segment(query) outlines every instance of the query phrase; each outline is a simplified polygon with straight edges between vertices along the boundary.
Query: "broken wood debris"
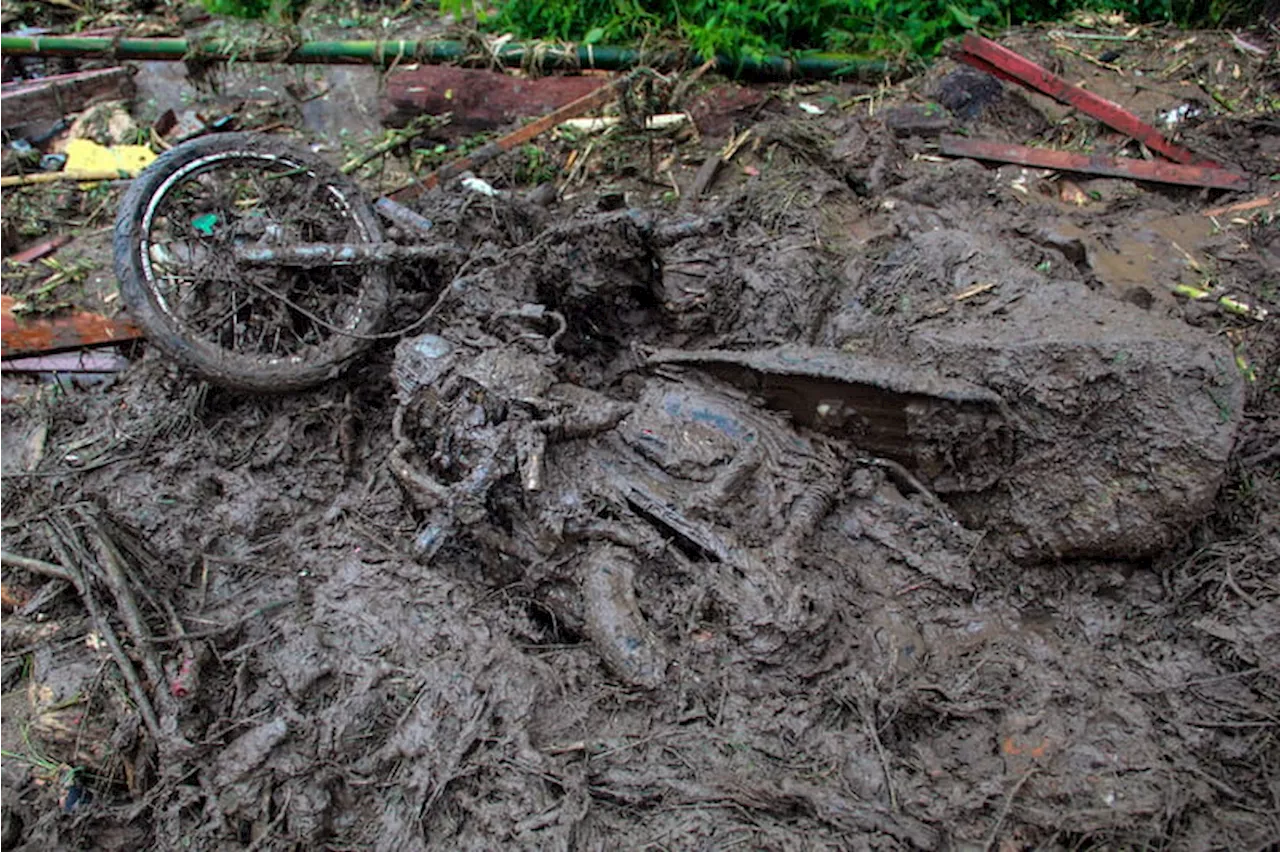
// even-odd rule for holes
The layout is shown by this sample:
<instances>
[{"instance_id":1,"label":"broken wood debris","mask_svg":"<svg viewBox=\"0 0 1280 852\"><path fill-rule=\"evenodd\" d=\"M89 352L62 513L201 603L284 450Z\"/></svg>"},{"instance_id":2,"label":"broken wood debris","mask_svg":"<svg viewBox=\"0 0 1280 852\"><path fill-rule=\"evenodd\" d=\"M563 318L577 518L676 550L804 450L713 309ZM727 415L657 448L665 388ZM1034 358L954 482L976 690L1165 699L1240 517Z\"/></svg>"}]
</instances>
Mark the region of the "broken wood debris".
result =
<instances>
[{"instance_id":1,"label":"broken wood debris","mask_svg":"<svg viewBox=\"0 0 1280 852\"><path fill-rule=\"evenodd\" d=\"M1154 128L1118 104L1070 83L1037 64L998 44L970 32L965 37L955 55L955 59L998 77L1044 94L1066 105L1075 107L1085 114L1138 141L1176 163L1213 167L1217 164L1171 142Z\"/></svg>"},{"instance_id":2,"label":"broken wood debris","mask_svg":"<svg viewBox=\"0 0 1280 852\"><path fill-rule=\"evenodd\" d=\"M942 136L940 145L942 152L950 156L1017 164L1032 167L1136 180L1221 189L1242 190L1250 187L1250 180L1246 176L1217 167L1129 159L1097 154L1082 154L954 136Z\"/></svg>"},{"instance_id":3,"label":"broken wood debris","mask_svg":"<svg viewBox=\"0 0 1280 852\"><path fill-rule=\"evenodd\" d=\"M132 69L123 67L108 68L54 75L38 79L6 82L0 88L0 108L3 112L6 132L13 132L13 125L57 120L66 115L82 111L86 107L105 100L129 100L134 90Z\"/></svg>"},{"instance_id":4,"label":"broken wood debris","mask_svg":"<svg viewBox=\"0 0 1280 852\"><path fill-rule=\"evenodd\" d=\"M0 296L0 358L49 354L64 351L126 342L143 338L143 332L129 320L113 319L99 314L87 312L75 312L50 317L20 318L12 312L15 301L10 295Z\"/></svg>"},{"instance_id":5,"label":"broken wood debris","mask_svg":"<svg viewBox=\"0 0 1280 852\"><path fill-rule=\"evenodd\" d=\"M682 202L682 208L687 209L698 201L710 188L715 181L721 167L731 161L751 136L752 130L748 128L735 136L731 136L729 140L721 150L707 158L697 172L691 189Z\"/></svg>"},{"instance_id":6,"label":"broken wood debris","mask_svg":"<svg viewBox=\"0 0 1280 852\"><path fill-rule=\"evenodd\" d=\"M602 117L580 118L569 119L559 124L560 129L578 133L595 133L612 128L622 123L624 119L619 116L604 116ZM669 113L650 116L645 119L644 126L645 130L654 131L666 130L678 127L692 121L688 113Z\"/></svg>"},{"instance_id":7,"label":"broken wood debris","mask_svg":"<svg viewBox=\"0 0 1280 852\"><path fill-rule=\"evenodd\" d=\"M612 100L623 83L630 79L630 75L617 79L562 107L482 147L470 155L453 161L426 175L417 181L392 191L386 195L396 201L403 201L435 187L443 181L458 177L464 172L490 161L498 156L530 141L545 132L571 118L577 117L592 109L601 107Z\"/></svg>"},{"instance_id":8,"label":"broken wood debris","mask_svg":"<svg viewBox=\"0 0 1280 852\"><path fill-rule=\"evenodd\" d=\"M13 175L0 177L0 188L9 188L63 182L77 182L96 183L102 181L130 180L136 175L126 171L120 171L95 170L93 171L77 171L47 172L24 175Z\"/></svg>"},{"instance_id":9,"label":"broken wood debris","mask_svg":"<svg viewBox=\"0 0 1280 852\"><path fill-rule=\"evenodd\" d=\"M1213 208L1203 211L1202 215L1209 218L1251 211L1268 207L1280 201L1280 192L1267 196L1262 196L1228 205Z\"/></svg>"}]
</instances>

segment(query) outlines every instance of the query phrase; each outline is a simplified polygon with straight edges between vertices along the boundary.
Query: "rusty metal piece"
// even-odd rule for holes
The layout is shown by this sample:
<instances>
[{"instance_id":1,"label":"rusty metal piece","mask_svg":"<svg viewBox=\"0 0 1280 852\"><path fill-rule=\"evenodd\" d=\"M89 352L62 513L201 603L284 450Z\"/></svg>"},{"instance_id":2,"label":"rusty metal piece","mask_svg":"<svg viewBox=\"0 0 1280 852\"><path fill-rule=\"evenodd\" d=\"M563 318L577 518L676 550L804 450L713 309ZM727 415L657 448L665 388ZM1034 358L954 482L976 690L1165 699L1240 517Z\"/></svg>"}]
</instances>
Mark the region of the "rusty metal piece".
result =
<instances>
[{"instance_id":1,"label":"rusty metal piece","mask_svg":"<svg viewBox=\"0 0 1280 852\"><path fill-rule=\"evenodd\" d=\"M122 67L109 68L55 75L38 79L4 83L0 90L0 103L5 119L5 129L11 132L10 122L15 121L24 125L40 121L55 120L80 111L92 104L107 100L128 100L134 93L133 70Z\"/></svg>"},{"instance_id":2,"label":"rusty metal piece","mask_svg":"<svg viewBox=\"0 0 1280 852\"><path fill-rule=\"evenodd\" d=\"M84 312L76 312L45 318L21 319L13 313L14 299L8 295L0 296L0 357L7 358L48 354L63 351L107 345L140 339L144 336L140 328L127 320L109 318L99 314Z\"/></svg>"},{"instance_id":3,"label":"rusty metal piece","mask_svg":"<svg viewBox=\"0 0 1280 852\"><path fill-rule=\"evenodd\" d=\"M69 234L63 234L14 254L6 259L14 263L31 263L50 255L73 240L73 236Z\"/></svg>"},{"instance_id":4,"label":"rusty metal piece","mask_svg":"<svg viewBox=\"0 0 1280 852\"><path fill-rule=\"evenodd\" d=\"M1215 166L1192 165L1121 158L1098 154L1089 155L955 136L943 136L940 145L942 153L952 156L1016 164L1033 167L1136 180L1221 189L1242 190L1250 187L1250 179L1246 176Z\"/></svg>"},{"instance_id":5,"label":"rusty metal piece","mask_svg":"<svg viewBox=\"0 0 1280 852\"><path fill-rule=\"evenodd\" d=\"M477 167L518 146L526 143L568 119L579 116L612 100L619 88L630 77L623 77L601 86L594 91L482 147L467 157L462 157L445 165L415 182L399 188L387 194L393 200L402 201L420 194L470 169Z\"/></svg>"},{"instance_id":6,"label":"rusty metal piece","mask_svg":"<svg viewBox=\"0 0 1280 852\"><path fill-rule=\"evenodd\" d=\"M1039 65L996 43L970 32L964 38L955 55L956 59L1001 78L1040 92L1066 105L1074 107L1114 129L1131 137L1176 163L1219 168L1216 163L1170 141L1151 126L1118 104L1070 83Z\"/></svg>"}]
</instances>

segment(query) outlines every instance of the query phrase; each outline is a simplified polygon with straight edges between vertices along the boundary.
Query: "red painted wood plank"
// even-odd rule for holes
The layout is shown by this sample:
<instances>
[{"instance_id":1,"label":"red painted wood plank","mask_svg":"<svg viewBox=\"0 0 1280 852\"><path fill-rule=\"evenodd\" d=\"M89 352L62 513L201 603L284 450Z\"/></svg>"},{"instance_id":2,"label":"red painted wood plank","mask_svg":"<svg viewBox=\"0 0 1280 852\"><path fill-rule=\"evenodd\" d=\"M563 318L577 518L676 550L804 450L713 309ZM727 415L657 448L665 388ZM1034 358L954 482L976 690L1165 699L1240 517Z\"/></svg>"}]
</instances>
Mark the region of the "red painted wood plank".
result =
<instances>
[{"instance_id":1,"label":"red painted wood plank","mask_svg":"<svg viewBox=\"0 0 1280 852\"><path fill-rule=\"evenodd\" d=\"M75 349L106 345L140 339L143 335L141 330L128 320L109 318L99 314L84 312L75 312L47 318L20 318L11 311L16 300L7 295L0 296L0 358L39 355Z\"/></svg>"},{"instance_id":2,"label":"red painted wood plank","mask_svg":"<svg viewBox=\"0 0 1280 852\"><path fill-rule=\"evenodd\" d=\"M943 136L940 143L942 152L947 155L1081 173L1146 181L1222 189L1243 190L1250 186L1249 177L1215 166L1191 165L1155 161L1133 160L1097 154L1089 155L953 136Z\"/></svg>"},{"instance_id":3,"label":"red painted wood plank","mask_svg":"<svg viewBox=\"0 0 1280 852\"><path fill-rule=\"evenodd\" d=\"M1118 104L1072 84L1035 63L996 43L970 32L964 38L956 55L958 60L1040 92L1064 104L1074 107L1112 128L1137 140L1176 163L1213 167L1219 165L1168 140L1154 128Z\"/></svg>"}]
</instances>

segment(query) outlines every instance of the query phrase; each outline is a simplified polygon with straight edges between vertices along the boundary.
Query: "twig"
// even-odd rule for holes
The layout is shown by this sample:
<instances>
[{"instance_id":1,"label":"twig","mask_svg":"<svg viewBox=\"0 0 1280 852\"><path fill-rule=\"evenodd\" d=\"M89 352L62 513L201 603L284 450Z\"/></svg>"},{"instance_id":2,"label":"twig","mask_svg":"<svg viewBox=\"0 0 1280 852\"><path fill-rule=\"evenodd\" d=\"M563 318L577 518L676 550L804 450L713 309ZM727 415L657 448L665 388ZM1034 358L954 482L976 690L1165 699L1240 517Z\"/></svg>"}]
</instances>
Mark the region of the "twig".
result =
<instances>
[{"instance_id":1,"label":"twig","mask_svg":"<svg viewBox=\"0 0 1280 852\"><path fill-rule=\"evenodd\" d=\"M76 585L76 578L68 569L60 565L7 552L0 552L0 564L29 571Z\"/></svg>"},{"instance_id":2,"label":"twig","mask_svg":"<svg viewBox=\"0 0 1280 852\"><path fill-rule=\"evenodd\" d=\"M1019 779L1007 795L986 842L984 846L984 852L990 852L997 840L999 831L1010 810L1014 799L1027 780L1038 771L1038 766L1031 766Z\"/></svg>"},{"instance_id":3,"label":"twig","mask_svg":"<svg viewBox=\"0 0 1280 852\"><path fill-rule=\"evenodd\" d=\"M922 496L933 507L943 513L947 512L946 505L935 495L923 483L901 464L890 459L878 457L859 457L858 462L881 468L888 471Z\"/></svg>"},{"instance_id":4,"label":"twig","mask_svg":"<svg viewBox=\"0 0 1280 852\"><path fill-rule=\"evenodd\" d=\"M877 715L875 706L870 697L873 693L873 685L870 681L870 676L863 672L863 695L859 698L860 709L864 724L875 748L881 767L889 797L891 810L896 813L899 809L898 799L890 770L887 754L879 735L876 720Z\"/></svg>"},{"instance_id":5,"label":"twig","mask_svg":"<svg viewBox=\"0 0 1280 852\"><path fill-rule=\"evenodd\" d=\"M418 116L402 129L389 131L385 139L365 152L353 158L340 167L340 171L344 174L350 175L369 162L407 142L427 128L435 126L442 126L450 122L447 114L441 117L430 115Z\"/></svg>"},{"instance_id":6,"label":"twig","mask_svg":"<svg viewBox=\"0 0 1280 852\"><path fill-rule=\"evenodd\" d=\"M134 641L142 660L144 671L156 688L165 682L164 672L151 641L151 632L145 623L129 585L120 554L96 518L82 511L80 513L93 533L92 541L103 570L103 578L115 599L122 618Z\"/></svg>"},{"instance_id":7,"label":"twig","mask_svg":"<svg viewBox=\"0 0 1280 852\"><path fill-rule=\"evenodd\" d=\"M258 617L295 602L294 598L269 603L255 609L248 613L225 625L194 632L179 632L182 628L180 622L174 622L176 631L172 634L152 637L152 641L158 644L191 641L216 637L231 631Z\"/></svg>"},{"instance_id":8,"label":"twig","mask_svg":"<svg viewBox=\"0 0 1280 852\"><path fill-rule=\"evenodd\" d=\"M113 628L103 613L78 567L68 569L72 576L72 582L79 592L82 600L99 633L103 638L132 696L139 713L153 740L157 745L162 742L162 730L154 708L131 660L124 650ZM55 526L52 545L64 563L72 567L76 564Z\"/></svg>"},{"instance_id":9,"label":"twig","mask_svg":"<svg viewBox=\"0 0 1280 852\"><path fill-rule=\"evenodd\" d=\"M248 848L245 852L256 852L267 844L270 840L274 832L288 815L291 802L292 794L290 793L286 795L286 799L278 814L265 828L262 833Z\"/></svg>"}]
</instances>

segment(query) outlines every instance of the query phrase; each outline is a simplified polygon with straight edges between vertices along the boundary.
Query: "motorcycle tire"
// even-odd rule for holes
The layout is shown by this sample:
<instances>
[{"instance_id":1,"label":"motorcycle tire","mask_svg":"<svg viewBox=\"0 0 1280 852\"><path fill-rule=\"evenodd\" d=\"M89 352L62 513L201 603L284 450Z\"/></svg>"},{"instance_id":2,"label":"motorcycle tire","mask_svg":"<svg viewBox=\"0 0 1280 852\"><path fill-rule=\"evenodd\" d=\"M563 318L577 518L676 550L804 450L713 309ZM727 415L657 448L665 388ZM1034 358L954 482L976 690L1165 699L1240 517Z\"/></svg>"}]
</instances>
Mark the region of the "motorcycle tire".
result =
<instances>
[{"instance_id":1,"label":"motorcycle tire","mask_svg":"<svg viewBox=\"0 0 1280 852\"><path fill-rule=\"evenodd\" d=\"M133 182L121 202L113 234L114 265L123 302L150 342L190 371L217 385L253 392L293 392L332 379L369 347L389 308L389 273L384 265L339 265L311 268L237 265L231 251L240 246L268 248L299 243L377 243L385 240L377 217L352 180L315 155L279 139L254 133L227 133L203 137L179 145L162 155Z\"/></svg>"}]
</instances>

